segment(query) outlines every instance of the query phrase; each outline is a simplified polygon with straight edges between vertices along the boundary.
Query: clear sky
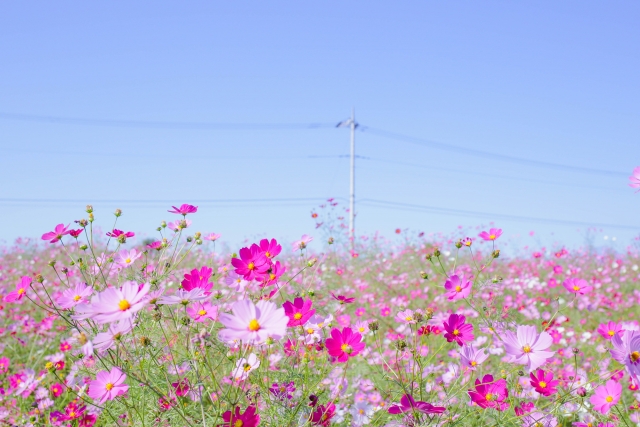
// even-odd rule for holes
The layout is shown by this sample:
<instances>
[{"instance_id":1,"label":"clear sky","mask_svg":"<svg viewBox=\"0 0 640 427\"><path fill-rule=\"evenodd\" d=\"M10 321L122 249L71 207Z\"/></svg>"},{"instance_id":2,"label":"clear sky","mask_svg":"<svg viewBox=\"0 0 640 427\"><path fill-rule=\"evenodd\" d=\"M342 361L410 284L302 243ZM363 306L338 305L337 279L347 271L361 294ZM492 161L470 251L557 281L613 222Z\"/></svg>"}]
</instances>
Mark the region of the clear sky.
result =
<instances>
[{"instance_id":1,"label":"clear sky","mask_svg":"<svg viewBox=\"0 0 640 427\"><path fill-rule=\"evenodd\" d=\"M192 203L200 206L196 229L219 232L233 244L258 235L290 240L315 232L310 210L327 197L347 198L349 189L349 131L329 126L348 117L353 106L362 129L357 132L357 232L392 234L395 228L429 232L451 232L459 225L473 227L493 221L510 236L522 236L522 244L583 243L587 224L610 224L634 228L599 227L597 241L629 243L640 227L640 198L627 185L627 177L640 162L640 48L640 3L631 1L451 2L422 1L224 2L220 1L0 2L0 238L10 242L18 236L39 236L58 223L83 218L85 203L93 203L106 229L113 209L123 208L122 228L151 235L171 204ZM287 124L269 129L246 124ZM307 128L288 125L314 123L327 126ZM558 222L538 222L526 218L550 219ZM385 131L418 139L392 137Z\"/></svg>"}]
</instances>

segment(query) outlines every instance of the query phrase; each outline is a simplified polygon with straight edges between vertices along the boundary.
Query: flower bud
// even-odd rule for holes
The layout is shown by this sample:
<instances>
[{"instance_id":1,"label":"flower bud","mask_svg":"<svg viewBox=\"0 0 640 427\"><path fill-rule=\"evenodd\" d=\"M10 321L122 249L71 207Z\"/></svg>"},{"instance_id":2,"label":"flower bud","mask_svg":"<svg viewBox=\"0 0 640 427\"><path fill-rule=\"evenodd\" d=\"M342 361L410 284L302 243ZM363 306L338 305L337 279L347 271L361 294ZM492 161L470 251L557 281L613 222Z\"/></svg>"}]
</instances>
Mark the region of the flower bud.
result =
<instances>
[{"instance_id":1,"label":"flower bud","mask_svg":"<svg viewBox=\"0 0 640 427\"><path fill-rule=\"evenodd\" d=\"M313 267L313 265L317 262L317 258L313 258L311 259L307 262L307 266L309 267Z\"/></svg>"},{"instance_id":2,"label":"flower bud","mask_svg":"<svg viewBox=\"0 0 640 427\"><path fill-rule=\"evenodd\" d=\"M585 397L587 394L587 390L583 387L579 387L576 391L576 393L578 396Z\"/></svg>"},{"instance_id":3,"label":"flower bud","mask_svg":"<svg viewBox=\"0 0 640 427\"><path fill-rule=\"evenodd\" d=\"M68 273L68 269L65 267L64 266L61 270L61 271L63 274L67 274Z\"/></svg>"},{"instance_id":4,"label":"flower bud","mask_svg":"<svg viewBox=\"0 0 640 427\"><path fill-rule=\"evenodd\" d=\"M39 283L43 283L44 279L42 275L41 274L37 274L35 277L35 281Z\"/></svg>"},{"instance_id":5,"label":"flower bud","mask_svg":"<svg viewBox=\"0 0 640 427\"><path fill-rule=\"evenodd\" d=\"M200 239L196 239L196 242L194 242L198 245L202 245L203 243L204 242Z\"/></svg>"},{"instance_id":6,"label":"flower bud","mask_svg":"<svg viewBox=\"0 0 640 427\"><path fill-rule=\"evenodd\" d=\"M498 258L500 254L500 250L497 249L493 251L492 256L494 258Z\"/></svg>"},{"instance_id":7,"label":"flower bud","mask_svg":"<svg viewBox=\"0 0 640 427\"><path fill-rule=\"evenodd\" d=\"M377 321L373 321L368 324L370 331L377 331L379 329L379 325Z\"/></svg>"},{"instance_id":8,"label":"flower bud","mask_svg":"<svg viewBox=\"0 0 640 427\"><path fill-rule=\"evenodd\" d=\"M436 257L440 257L441 253L439 249L437 248L435 248L434 252L434 256Z\"/></svg>"},{"instance_id":9,"label":"flower bud","mask_svg":"<svg viewBox=\"0 0 640 427\"><path fill-rule=\"evenodd\" d=\"M187 236L186 241L190 243L191 242L193 241L193 237L191 236Z\"/></svg>"},{"instance_id":10,"label":"flower bud","mask_svg":"<svg viewBox=\"0 0 640 427\"><path fill-rule=\"evenodd\" d=\"M197 232L194 234L194 238L196 239L200 239L201 237L201 232Z\"/></svg>"},{"instance_id":11,"label":"flower bud","mask_svg":"<svg viewBox=\"0 0 640 427\"><path fill-rule=\"evenodd\" d=\"M423 271L422 272L421 270L420 275L423 280L428 280L429 277L427 273Z\"/></svg>"},{"instance_id":12,"label":"flower bud","mask_svg":"<svg viewBox=\"0 0 640 427\"><path fill-rule=\"evenodd\" d=\"M86 244L84 244L79 247L81 250L85 250L89 248L88 247Z\"/></svg>"},{"instance_id":13,"label":"flower bud","mask_svg":"<svg viewBox=\"0 0 640 427\"><path fill-rule=\"evenodd\" d=\"M156 311L157 312L154 312L152 316L153 320L158 321L160 321L162 318L162 316L160 312Z\"/></svg>"},{"instance_id":14,"label":"flower bud","mask_svg":"<svg viewBox=\"0 0 640 427\"><path fill-rule=\"evenodd\" d=\"M185 326L188 326L191 320L190 318L185 316L180 319L182 324Z\"/></svg>"},{"instance_id":15,"label":"flower bud","mask_svg":"<svg viewBox=\"0 0 640 427\"><path fill-rule=\"evenodd\" d=\"M56 262L57 261L53 260L48 263L48 264L50 267L54 267L56 263Z\"/></svg>"},{"instance_id":16,"label":"flower bud","mask_svg":"<svg viewBox=\"0 0 640 427\"><path fill-rule=\"evenodd\" d=\"M460 249L462 246L462 242L463 241L459 240L455 243L456 248Z\"/></svg>"},{"instance_id":17,"label":"flower bud","mask_svg":"<svg viewBox=\"0 0 640 427\"><path fill-rule=\"evenodd\" d=\"M430 261L431 261L431 260L433 256L433 254L431 253L429 253L425 255L425 259L426 259Z\"/></svg>"},{"instance_id":18,"label":"flower bud","mask_svg":"<svg viewBox=\"0 0 640 427\"><path fill-rule=\"evenodd\" d=\"M89 213L89 220L87 221L92 222L94 221L94 217L93 213Z\"/></svg>"},{"instance_id":19,"label":"flower bud","mask_svg":"<svg viewBox=\"0 0 640 427\"><path fill-rule=\"evenodd\" d=\"M151 341L148 337L144 336L140 337L139 341L141 345L146 347L147 346L151 345Z\"/></svg>"},{"instance_id":20,"label":"flower bud","mask_svg":"<svg viewBox=\"0 0 640 427\"><path fill-rule=\"evenodd\" d=\"M116 209L114 213L114 214L116 217L120 217L122 214L122 210L120 209Z\"/></svg>"},{"instance_id":21,"label":"flower bud","mask_svg":"<svg viewBox=\"0 0 640 427\"><path fill-rule=\"evenodd\" d=\"M78 223L80 226L84 228L85 227L88 225L88 221L85 219L81 219Z\"/></svg>"},{"instance_id":22,"label":"flower bud","mask_svg":"<svg viewBox=\"0 0 640 427\"><path fill-rule=\"evenodd\" d=\"M328 242L329 245L333 244L335 240L334 239L333 237L329 237Z\"/></svg>"},{"instance_id":23,"label":"flower bud","mask_svg":"<svg viewBox=\"0 0 640 427\"><path fill-rule=\"evenodd\" d=\"M166 221L162 221L160 226L163 228L166 228L167 224Z\"/></svg>"},{"instance_id":24,"label":"flower bud","mask_svg":"<svg viewBox=\"0 0 640 427\"><path fill-rule=\"evenodd\" d=\"M413 316L416 321L416 322L420 323L424 320L424 316L419 312L414 313L414 316Z\"/></svg>"},{"instance_id":25,"label":"flower bud","mask_svg":"<svg viewBox=\"0 0 640 427\"><path fill-rule=\"evenodd\" d=\"M93 206L91 205L86 205L86 212L88 213L92 213L93 211Z\"/></svg>"}]
</instances>

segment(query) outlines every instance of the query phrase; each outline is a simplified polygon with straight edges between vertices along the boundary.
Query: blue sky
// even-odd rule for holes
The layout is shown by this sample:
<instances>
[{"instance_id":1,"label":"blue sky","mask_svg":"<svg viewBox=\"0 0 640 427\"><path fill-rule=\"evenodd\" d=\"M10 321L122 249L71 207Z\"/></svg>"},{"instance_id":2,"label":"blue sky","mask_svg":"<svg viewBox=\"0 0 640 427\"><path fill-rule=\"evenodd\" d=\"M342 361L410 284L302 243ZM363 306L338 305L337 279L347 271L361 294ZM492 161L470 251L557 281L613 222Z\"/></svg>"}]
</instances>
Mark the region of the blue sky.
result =
<instances>
[{"instance_id":1,"label":"blue sky","mask_svg":"<svg viewBox=\"0 0 640 427\"><path fill-rule=\"evenodd\" d=\"M3 220L0 237L8 242L19 236L38 236L57 224L84 217L84 204L93 203L106 229L114 208L124 209L121 227L151 236L171 204L190 202L200 206L195 228L220 233L233 245L256 236L272 236L289 241L316 230L308 213L326 197L348 198L349 131L333 127L254 129L242 124L332 124L347 118L353 106L362 129L357 134L357 223L357 234L379 232L392 236L394 228L450 233L460 225L474 227L493 221L521 244L584 243L586 223L639 227L640 198L627 185L627 176L640 162L640 100L638 2L551 2L277 2L94 2L64 1L52 3L0 3L0 208ZM597 243L623 245L638 233L635 228L598 227ZM521 162L470 153L470 149L526 160ZM87 121L50 122L42 117L79 118ZM386 138L381 130L419 139ZM218 123L226 126L192 126L184 123ZM284 199L288 201L243 202L239 200ZM526 218L550 219L558 222L537 222Z\"/></svg>"}]
</instances>

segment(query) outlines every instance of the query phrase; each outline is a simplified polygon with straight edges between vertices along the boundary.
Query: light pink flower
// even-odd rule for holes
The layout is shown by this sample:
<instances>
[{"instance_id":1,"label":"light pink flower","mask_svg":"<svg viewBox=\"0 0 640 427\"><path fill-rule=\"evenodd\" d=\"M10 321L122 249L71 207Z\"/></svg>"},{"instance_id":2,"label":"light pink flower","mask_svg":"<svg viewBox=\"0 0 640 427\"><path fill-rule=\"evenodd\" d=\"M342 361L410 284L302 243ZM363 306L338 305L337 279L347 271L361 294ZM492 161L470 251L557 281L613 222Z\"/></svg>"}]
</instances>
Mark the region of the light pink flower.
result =
<instances>
[{"instance_id":1,"label":"light pink flower","mask_svg":"<svg viewBox=\"0 0 640 427\"><path fill-rule=\"evenodd\" d=\"M300 240L296 241L292 244L292 247L294 251L301 250L305 248L306 248L307 244L313 240L313 237L303 234Z\"/></svg>"},{"instance_id":2,"label":"light pink flower","mask_svg":"<svg viewBox=\"0 0 640 427\"><path fill-rule=\"evenodd\" d=\"M246 379L250 372L258 368L260 364L260 361L255 354L251 353L247 358L241 358L236 362L236 366L232 373L232 377L237 381L241 381Z\"/></svg>"},{"instance_id":3,"label":"light pink flower","mask_svg":"<svg viewBox=\"0 0 640 427\"><path fill-rule=\"evenodd\" d=\"M471 291L472 283L470 279L457 276L459 275L453 275L447 279L444 286L446 291L447 298L451 301L453 301L468 297Z\"/></svg>"},{"instance_id":4,"label":"light pink flower","mask_svg":"<svg viewBox=\"0 0 640 427\"><path fill-rule=\"evenodd\" d=\"M567 278L563 283L563 285L569 292L578 294L583 295L591 291L593 287L589 285L587 281L583 279L573 278Z\"/></svg>"},{"instance_id":5,"label":"light pink flower","mask_svg":"<svg viewBox=\"0 0 640 427\"><path fill-rule=\"evenodd\" d=\"M517 328L516 334L510 331L505 331L501 338L505 346L506 353L512 357L515 363L526 365L530 373L545 363L547 359L554 355L554 351L546 351L551 345L553 341L550 335L544 331L538 334L535 326L526 326L522 325Z\"/></svg>"},{"instance_id":6,"label":"light pink flower","mask_svg":"<svg viewBox=\"0 0 640 427\"><path fill-rule=\"evenodd\" d=\"M111 371L101 371L96 376L96 380L91 381L87 395L101 404L108 400L112 400L128 391L128 385L125 384L126 376L119 368L113 367Z\"/></svg>"},{"instance_id":7,"label":"light pink flower","mask_svg":"<svg viewBox=\"0 0 640 427\"><path fill-rule=\"evenodd\" d=\"M611 407L617 404L620 399L622 391L622 386L617 382L613 380L608 380L605 385L598 387L595 391L594 395L591 396L590 403L594 405L594 410L603 414L608 413Z\"/></svg>"},{"instance_id":8,"label":"light pink flower","mask_svg":"<svg viewBox=\"0 0 640 427\"><path fill-rule=\"evenodd\" d=\"M196 302L196 303L187 307L187 314L196 322L205 322L208 318L215 321L218 315L218 307L213 305L209 302Z\"/></svg>"},{"instance_id":9,"label":"light pink flower","mask_svg":"<svg viewBox=\"0 0 640 427\"><path fill-rule=\"evenodd\" d=\"M93 347L101 353L112 347L116 342L120 341L122 337L133 329L133 323L129 320L121 320L121 321L112 323L106 332L98 333L93 340Z\"/></svg>"},{"instance_id":10,"label":"light pink flower","mask_svg":"<svg viewBox=\"0 0 640 427\"><path fill-rule=\"evenodd\" d=\"M500 237L502 233L502 229L492 228L488 231L484 231L479 234L479 237L486 241L493 241Z\"/></svg>"},{"instance_id":11,"label":"light pink flower","mask_svg":"<svg viewBox=\"0 0 640 427\"><path fill-rule=\"evenodd\" d=\"M86 303L88 298L93 292L93 288L88 286L84 283L78 283L75 287L65 290L62 294L57 300L59 306L64 309L69 309L81 303Z\"/></svg>"},{"instance_id":12,"label":"light pink flower","mask_svg":"<svg viewBox=\"0 0 640 427\"><path fill-rule=\"evenodd\" d=\"M210 241L214 241L218 240L221 236L221 234L211 233L206 236L205 235L205 239Z\"/></svg>"},{"instance_id":13,"label":"light pink flower","mask_svg":"<svg viewBox=\"0 0 640 427\"><path fill-rule=\"evenodd\" d=\"M638 188L637 192L638 191L640 191L640 166L634 168L632 174L629 178L629 185L633 188Z\"/></svg>"},{"instance_id":14,"label":"light pink flower","mask_svg":"<svg viewBox=\"0 0 640 427\"><path fill-rule=\"evenodd\" d=\"M71 317L80 320L91 318L96 322L100 324L121 320L130 319L148 303L146 297L150 287L149 282L139 286L136 282L129 281L125 281L121 288L109 288L98 294L93 297L90 304L79 304L76 308L77 314Z\"/></svg>"},{"instance_id":15,"label":"light pink flower","mask_svg":"<svg viewBox=\"0 0 640 427\"><path fill-rule=\"evenodd\" d=\"M461 348L460 352L461 358L461 364L475 371L477 365L478 365L485 361L488 357L484 349L474 349L473 345L467 344Z\"/></svg>"},{"instance_id":16,"label":"light pink flower","mask_svg":"<svg viewBox=\"0 0 640 427\"><path fill-rule=\"evenodd\" d=\"M630 375L636 383L640 383L640 331L632 331L628 330L614 335L611 340L613 347L610 352L613 358L620 363L625 365Z\"/></svg>"},{"instance_id":17,"label":"light pink flower","mask_svg":"<svg viewBox=\"0 0 640 427\"><path fill-rule=\"evenodd\" d=\"M185 306L192 302L205 300L209 297L202 288L194 288L194 289L187 291L183 289L179 289L172 295L165 295L161 297L157 300L157 304L168 305L181 304Z\"/></svg>"},{"instance_id":18,"label":"light pink flower","mask_svg":"<svg viewBox=\"0 0 640 427\"><path fill-rule=\"evenodd\" d=\"M115 261L118 265L124 268L130 267L134 262L142 256L142 253L138 251L135 248L128 251L123 249L118 255Z\"/></svg>"},{"instance_id":19,"label":"light pink flower","mask_svg":"<svg viewBox=\"0 0 640 427\"><path fill-rule=\"evenodd\" d=\"M246 299L235 302L232 307L233 314L224 313L219 316L219 320L226 328L219 332L219 336L222 340L227 341L239 340L244 342L258 344L263 343L268 338L279 340L285 335L288 319L283 308L277 308L276 304L261 299L256 305L251 300Z\"/></svg>"},{"instance_id":20,"label":"light pink flower","mask_svg":"<svg viewBox=\"0 0 640 427\"><path fill-rule=\"evenodd\" d=\"M68 229L69 225L65 226L62 224L58 224L53 231L45 233L41 236L42 240L49 240L50 243L54 243L58 241L65 235L70 234L72 230Z\"/></svg>"}]
</instances>

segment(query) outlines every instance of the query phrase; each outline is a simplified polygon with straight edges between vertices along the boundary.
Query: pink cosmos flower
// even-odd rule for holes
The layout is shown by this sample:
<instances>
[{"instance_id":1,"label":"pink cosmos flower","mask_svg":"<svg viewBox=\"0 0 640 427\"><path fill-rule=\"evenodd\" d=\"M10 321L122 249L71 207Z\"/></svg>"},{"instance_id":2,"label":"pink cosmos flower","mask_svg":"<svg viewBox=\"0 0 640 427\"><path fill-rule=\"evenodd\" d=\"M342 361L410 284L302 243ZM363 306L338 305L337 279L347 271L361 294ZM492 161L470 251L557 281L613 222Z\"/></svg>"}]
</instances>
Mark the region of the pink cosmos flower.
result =
<instances>
[{"instance_id":1,"label":"pink cosmos flower","mask_svg":"<svg viewBox=\"0 0 640 427\"><path fill-rule=\"evenodd\" d=\"M285 399L292 399L293 394L296 390L295 386L293 381L289 382L290 383L283 382L279 384L277 383L273 383L269 390L276 398L284 400Z\"/></svg>"},{"instance_id":2,"label":"pink cosmos flower","mask_svg":"<svg viewBox=\"0 0 640 427\"><path fill-rule=\"evenodd\" d=\"M53 383L55 384L51 385L50 390L52 394L55 398L59 397L63 392L64 390L63 385L59 383Z\"/></svg>"},{"instance_id":3,"label":"pink cosmos flower","mask_svg":"<svg viewBox=\"0 0 640 427\"><path fill-rule=\"evenodd\" d=\"M120 341L124 335L128 333L133 329L133 323L129 320L122 320L120 321L111 323L107 331L105 332L98 333L93 340L93 347L101 353L102 353L112 347L115 343Z\"/></svg>"},{"instance_id":4,"label":"pink cosmos flower","mask_svg":"<svg viewBox=\"0 0 640 427\"><path fill-rule=\"evenodd\" d=\"M105 233L109 237L118 238L122 236L124 236L123 240L127 241L126 240L126 238L134 237L135 233L130 231L126 232L123 231L118 229L114 229L110 232Z\"/></svg>"},{"instance_id":5,"label":"pink cosmos flower","mask_svg":"<svg viewBox=\"0 0 640 427\"><path fill-rule=\"evenodd\" d=\"M188 228L191 224L192 222L189 220L184 219L182 220L178 220L171 222L167 223L167 228L177 233L181 230Z\"/></svg>"},{"instance_id":6,"label":"pink cosmos flower","mask_svg":"<svg viewBox=\"0 0 640 427\"><path fill-rule=\"evenodd\" d=\"M240 413L240 407L236 405L235 412L227 411L222 415L224 423L218 426L221 427L234 426L251 427L257 427L260 421L260 416L256 412L256 406L248 406L244 413Z\"/></svg>"},{"instance_id":7,"label":"pink cosmos flower","mask_svg":"<svg viewBox=\"0 0 640 427\"><path fill-rule=\"evenodd\" d=\"M590 403L594 406L593 409L598 412L604 414L608 413L611 407L617 404L620 399L622 391L622 386L617 382L613 380L608 380L605 385L598 387L595 391L594 395L591 396Z\"/></svg>"},{"instance_id":8,"label":"pink cosmos flower","mask_svg":"<svg viewBox=\"0 0 640 427\"><path fill-rule=\"evenodd\" d=\"M313 240L313 237L303 234L300 240L296 241L292 244L292 247L294 251L301 250L305 249L309 243Z\"/></svg>"},{"instance_id":9,"label":"pink cosmos flower","mask_svg":"<svg viewBox=\"0 0 640 427\"><path fill-rule=\"evenodd\" d=\"M520 417L528 413L532 412L535 408L535 404L532 402L521 402L521 404L513 408L516 415Z\"/></svg>"},{"instance_id":10,"label":"pink cosmos flower","mask_svg":"<svg viewBox=\"0 0 640 427\"><path fill-rule=\"evenodd\" d=\"M449 300L453 301L468 297L470 293L472 284L471 280L459 277L458 275L453 275L446 280L444 287L447 292L446 294Z\"/></svg>"},{"instance_id":11,"label":"pink cosmos flower","mask_svg":"<svg viewBox=\"0 0 640 427\"><path fill-rule=\"evenodd\" d=\"M149 282L142 285L132 281L125 281L120 288L108 288L93 297L90 304L79 304L76 308L76 314L71 317L80 321L91 317L96 322L100 324L113 322L114 321L130 319L147 304L146 296L150 288Z\"/></svg>"},{"instance_id":12,"label":"pink cosmos flower","mask_svg":"<svg viewBox=\"0 0 640 427\"><path fill-rule=\"evenodd\" d=\"M153 249L157 251L161 250L163 247L163 241L155 241L151 243L146 245L148 249Z\"/></svg>"},{"instance_id":13,"label":"pink cosmos flower","mask_svg":"<svg viewBox=\"0 0 640 427\"><path fill-rule=\"evenodd\" d=\"M473 241L470 237L467 237L463 239L459 242L465 246L469 247L471 246Z\"/></svg>"},{"instance_id":14,"label":"pink cosmos flower","mask_svg":"<svg viewBox=\"0 0 640 427\"><path fill-rule=\"evenodd\" d=\"M189 382L187 378L183 378L178 381L170 384L174 387L175 394L180 397L183 397L188 394L189 390L190 390L190 386Z\"/></svg>"},{"instance_id":15,"label":"pink cosmos flower","mask_svg":"<svg viewBox=\"0 0 640 427\"><path fill-rule=\"evenodd\" d=\"M63 236L71 233L71 230L68 229L69 225L65 226L62 224L57 224L53 231L42 234L42 240L49 240L50 243L54 243L60 240Z\"/></svg>"},{"instance_id":16,"label":"pink cosmos flower","mask_svg":"<svg viewBox=\"0 0 640 427\"><path fill-rule=\"evenodd\" d=\"M344 327L341 333L337 328L333 328L331 332L331 337L326 340L325 345L328 351L329 355L335 357L337 362L346 362L350 357L354 357L364 350L365 346L365 343L361 341L363 337L358 333L354 333L350 327Z\"/></svg>"},{"instance_id":17,"label":"pink cosmos flower","mask_svg":"<svg viewBox=\"0 0 640 427\"><path fill-rule=\"evenodd\" d=\"M520 364L526 365L530 373L545 363L554 353L553 351L545 351L552 345L552 338L548 333L543 331L538 336L536 326L526 326L522 325L517 328L516 334L510 331L505 331L501 338L505 346L506 352L508 355L512 356L513 362Z\"/></svg>"},{"instance_id":18,"label":"pink cosmos flower","mask_svg":"<svg viewBox=\"0 0 640 427\"><path fill-rule=\"evenodd\" d=\"M27 290L30 286L32 282L32 278L29 276L23 276L20 281L16 286L15 290L10 292L2 299L6 302L11 302L20 301L26 294Z\"/></svg>"},{"instance_id":19,"label":"pink cosmos flower","mask_svg":"<svg viewBox=\"0 0 640 427\"><path fill-rule=\"evenodd\" d=\"M279 308L272 302L261 300L255 305L251 300L246 299L235 302L232 307L233 314L224 313L219 316L219 322L223 324L226 328L218 332L221 340L228 341L239 340L244 342L258 344L265 342L268 337L277 340L281 339L286 333L286 326L289 320L285 313L283 308Z\"/></svg>"},{"instance_id":20,"label":"pink cosmos flower","mask_svg":"<svg viewBox=\"0 0 640 427\"><path fill-rule=\"evenodd\" d=\"M267 239L262 239L259 244L260 248L264 253L267 258L271 259L280 254L282 248L280 244L279 245L275 238L270 241Z\"/></svg>"},{"instance_id":21,"label":"pink cosmos flower","mask_svg":"<svg viewBox=\"0 0 640 427\"><path fill-rule=\"evenodd\" d=\"M493 241L497 239L501 236L503 230L495 228L491 228L488 232L484 231L479 234L479 237L486 241Z\"/></svg>"},{"instance_id":22,"label":"pink cosmos flower","mask_svg":"<svg viewBox=\"0 0 640 427\"><path fill-rule=\"evenodd\" d=\"M221 236L221 234L211 233L206 236L205 235L205 239L213 242L214 241L218 240Z\"/></svg>"},{"instance_id":23,"label":"pink cosmos flower","mask_svg":"<svg viewBox=\"0 0 640 427\"><path fill-rule=\"evenodd\" d=\"M224 279L224 283L228 286L235 290L235 292L242 293L247 285L251 282L244 280L243 276L239 275L234 272L230 272Z\"/></svg>"},{"instance_id":24,"label":"pink cosmos flower","mask_svg":"<svg viewBox=\"0 0 640 427\"><path fill-rule=\"evenodd\" d=\"M111 371L101 371L96 376L96 380L91 381L87 395L101 404L108 400L112 400L128 391L128 385L125 383L126 375L116 367L112 367Z\"/></svg>"},{"instance_id":25,"label":"pink cosmos flower","mask_svg":"<svg viewBox=\"0 0 640 427\"><path fill-rule=\"evenodd\" d=\"M313 303L310 299L304 300L301 298L295 298L293 304L289 301L285 302L283 305L284 310L289 319L287 327L302 326L315 314L316 310L311 308Z\"/></svg>"},{"instance_id":26,"label":"pink cosmos flower","mask_svg":"<svg viewBox=\"0 0 640 427\"><path fill-rule=\"evenodd\" d=\"M557 380L553 380L554 376L551 371L546 372L542 369L538 369L535 375L532 371L530 374L530 383L532 387L534 387L535 391L545 396L549 396L558 392L556 387L560 382Z\"/></svg>"},{"instance_id":27,"label":"pink cosmos flower","mask_svg":"<svg viewBox=\"0 0 640 427\"><path fill-rule=\"evenodd\" d=\"M142 252L139 252L134 248L128 251L124 249L119 253L115 261L118 265L124 268L130 267L134 262L142 256Z\"/></svg>"},{"instance_id":28,"label":"pink cosmos flower","mask_svg":"<svg viewBox=\"0 0 640 427\"><path fill-rule=\"evenodd\" d=\"M330 425L331 421L335 414L336 408L334 403L330 403L327 405L318 405L314 411L310 415L309 419L313 425L318 426L327 427Z\"/></svg>"},{"instance_id":29,"label":"pink cosmos flower","mask_svg":"<svg viewBox=\"0 0 640 427\"><path fill-rule=\"evenodd\" d=\"M396 315L396 319L401 323L406 324L415 324L416 322L413 310L409 309L403 311L401 311Z\"/></svg>"},{"instance_id":30,"label":"pink cosmos flower","mask_svg":"<svg viewBox=\"0 0 640 427\"><path fill-rule=\"evenodd\" d=\"M634 188L638 188L638 191L640 191L640 165L633 170L632 174L629 178L629 183L630 187Z\"/></svg>"},{"instance_id":31,"label":"pink cosmos flower","mask_svg":"<svg viewBox=\"0 0 640 427\"><path fill-rule=\"evenodd\" d=\"M476 378L475 385L475 390L469 390L468 393L473 403L474 403L483 408L494 408L500 411L504 411L509 407L509 403L507 402L508 394L507 383L503 378L495 381L492 375L485 375L481 380Z\"/></svg>"},{"instance_id":32,"label":"pink cosmos flower","mask_svg":"<svg viewBox=\"0 0 640 427\"><path fill-rule=\"evenodd\" d=\"M212 288L214 284L209 281L214 269L204 266L199 269L195 269L191 270L190 274L184 274L184 279L181 283L183 289L189 291L195 288L201 288L208 295L210 294Z\"/></svg>"},{"instance_id":33,"label":"pink cosmos flower","mask_svg":"<svg viewBox=\"0 0 640 427\"><path fill-rule=\"evenodd\" d=\"M156 304L166 305L170 305L181 304L185 306L189 305L191 302L202 301L206 300L209 297L205 293L202 288L194 288L193 290L187 291L183 289L178 289L174 294L170 295L164 295L157 300Z\"/></svg>"},{"instance_id":34,"label":"pink cosmos flower","mask_svg":"<svg viewBox=\"0 0 640 427\"><path fill-rule=\"evenodd\" d=\"M613 358L620 363L625 365L629 374L634 380L636 384L640 383L640 331L624 331L620 334L615 334L611 340L613 347L610 352Z\"/></svg>"},{"instance_id":35,"label":"pink cosmos flower","mask_svg":"<svg viewBox=\"0 0 640 427\"><path fill-rule=\"evenodd\" d=\"M474 340L473 325L465 323L466 317L463 315L451 314L448 319L448 321L444 321L443 325L446 332L444 336L449 343L455 341L459 346L463 346L467 342Z\"/></svg>"},{"instance_id":36,"label":"pink cosmos flower","mask_svg":"<svg viewBox=\"0 0 640 427\"><path fill-rule=\"evenodd\" d=\"M574 278L570 278L563 281L563 286L570 292L578 294L583 295L591 291L594 288L591 286L589 286L587 281L583 279Z\"/></svg>"},{"instance_id":37,"label":"pink cosmos flower","mask_svg":"<svg viewBox=\"0 0 640 427\"><path fill-rule=\"evenodd\" d=\"M410 411L417 411L426 414L442 414L446 409L445 407L435 406L429 403L422 401L415 401L411 395L406 394L402 396L400 401L400 405L393 405L388 408L388 412L391 414L399 414L404 413Z\"/></svg>"},{"instance_id":38,"label":"pink cosmos flower","mask_svg":"<svg viewBox=\"0 0 640 427\"><path fill-rule=\"evenodd\" d=\"M355 300L355 298L348 297L341 295L336 296L333 292L330 292L332 298L340 302L340 304L346 304L353 303Z\"/></svg>"},{"instance_id":39,"label":"pink cosmos flower","mask_svg":"<svg viewBox=\"0 0 640 427\"><path fill-rule=\"evenodd\" d=\"M205 322L208 318L215 321L218 315L218 307L213 305L209 302L198 302L194 304L187 307L187 314L196 322Z\"/></svg>"},{"instance_id":40,"label":"pink cosmos flower","mask_svg":"<svg viewBox=\"0 0 640 427\"><path fill-rule=\"evenodd\" d=\"M277 283L279 279L286 271L286 267L279 262L281 261L277 261L269 266L270 267L265 274L256 277L257 280L261 280L262 282L260 286L265 287Z\"/></svg>"},{"instance_id":41,"label":"pink cosmos flower","mask_svg":"<svg viewBox=\"0 0 640 427\"><path fill-rule=\"evenodd\" d=\"M88 298L93 292L93 288L88 286L84 283L79 283L73 288L65 290L62 294L57 300L59 306L64 309L69 309L81 303L86 303Z\"/></svg>"},{"instance_id":42,"label":"pink cosmos flower","mask_svg":"<svg viewBox=\"0 0 640 427\"><path fill-rule=\"evenodd\" d=\"M169 213L180 214L184 216L191 213L196 213L198 209L197 207L192 205L186 204L182 204L179 208L175 206L172 206L173 210L168 210Z\"/></svg>"},{"instance_id":43,"label":"pink cosmos flower","mask_svg":"<svg viewBox=\"0 0 640 427\"><path fill-rule=\"evenodd\" d=\"M522 417L522 427L554 427L558 426L557 420L553 415L549 413L537 412L531 412Z\"/></svg>"},{"instance_id":44,"label":"pink cosmos flower","mask_svg":"<svg viewBox=\"0 0 640 427\"><path fill-rule=\"evenodd\" d=\"M232 373L232 377L237 381L241 381L246 380L250 372L258 368L260 364L260 361L254 353L252 353L246 358L241 358L236 362L236 366Z\"/></svg>"},{"instance_id":45,"label":"pink cosmos flower","mask_svg":"<svg viewBox=\"0 0 640 427\"><path fill-rule=\"evenodd\" d=\"M597 332L606 340L610 341L615 334L620 334L623 330L621 325L612 321L608 321L610 322L604 323L599 325Z\"/></svg>"},{"instance_id":46,"label":"pink cosmos flower","mask_svg":"<svg viewBox=\"0 0 640 427\"><path fill-rule=\"evenodd\" d=\"M484 349L474 349L473 345L466 345L461 348L460 356L461 354L461 362L462 366L466 366L472 370L475 370L477 366L485 361L488 357Z\"/></svg>"},{"instance_id":47,"label":"pink cosmos flower","mask_svg":"<svg viewBox=\"0 0 640 427\"><path fill-rule=\"evenodd\" d=\"M0 374L4 374L7 373L10 365L10 359L6 357L1 357L0 360Z\"/></svg>"},{"instance_id":48,"label":"pink cosmos flower","mask_svg":"<svg viewBox=\"0 0 640 427\"><path fill-rule=\"evenodd\" d=\"M254 244L249 248L245 247L239 250L239 254L240 258L232 258L232 264L235 268L235 273L243 276L246 281L251 281L261 276L269 270L270 264L270 260L265 255L258 245Z\"/></svg>"}]
</instances>

